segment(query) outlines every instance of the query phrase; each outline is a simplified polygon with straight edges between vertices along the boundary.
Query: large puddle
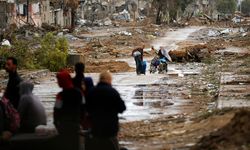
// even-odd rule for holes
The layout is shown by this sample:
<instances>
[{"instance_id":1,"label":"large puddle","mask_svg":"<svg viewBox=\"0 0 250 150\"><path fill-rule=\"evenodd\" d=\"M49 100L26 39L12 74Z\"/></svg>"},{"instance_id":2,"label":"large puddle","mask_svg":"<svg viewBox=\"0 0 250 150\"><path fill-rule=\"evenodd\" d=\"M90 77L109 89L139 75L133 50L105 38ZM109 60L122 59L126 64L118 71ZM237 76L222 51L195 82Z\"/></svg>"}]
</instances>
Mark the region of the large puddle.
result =
<instances>
[{"instance_id":1,"label":"large puddle","mask_svg":"<svg viewBox=\"0 0 250 150\"><path fill-rule=\"evenodd\" d=\"M185 112L185 108L192 107L189 99L187 99L189 92L185 86L185 75L195 75L199 74L202 67L202 65L191 63L189 64L170 64L168 74L149 74L147 70L147 75L138 76L133 72L129 72L113 74L113 85L118 91L125 102L127 107L127 109L124 114L120 115L121 121L131 121L149 119L162 116L163 115L170 115L179 114ZM34 93L40 97L44 104L48 113L49 122L53 121L52 120L52 115L55 96L60 90L58 87L55 79L50 79L47 81L43 81L40 85L36 85L35 88ZM179 30L166 33L166 36L158 39L151 43L157 48L160 46L166 46L167 49L173 49L177 48L177 44L182 41L186 40L190 34L200 29L200 27L192 27L188 28L180 29ZM86 76L91 76L96 84L98 81L98 74L87 74ZM134 61L131 57L131 59L124 59L130 66L135 67ZM148 66L151 58L147 58Z\"/></svg>"},{"instance_id":2,"label":"large puddle","mask_svg":"<svg viewBox=\"0 0 250 150\"><path fill-rule=\"evenodd\" d=\"M201 66L197 68L197 64L170 64L169 68L170 68L171 75L165 74L150 74L138 76L133 72L119 73L113 74L113 85L118 91L121 95L122 99L126 102L127 110L121 116L120 114L121 121L134 121L141 120L150 119L162 116L179 114L184 112L182 108L188 106L190 100L185 98L190 92L181 84L185 84L185 80L183 76L178 76L179 72L183 72L185 76L186 75L190 75L190 73L196 74L200 72ZM48 119L49 123L52 123L52 115L55 98L56 94L60 91L55 78L54 78L43 81L41 84L35 86L34 93L39 96L43 103L46 108L48 115ZM95 85L98 81L98 74L85 74L93 78ZM176 76L172 76L175 72Z\"/></svg>"}]
</instances>

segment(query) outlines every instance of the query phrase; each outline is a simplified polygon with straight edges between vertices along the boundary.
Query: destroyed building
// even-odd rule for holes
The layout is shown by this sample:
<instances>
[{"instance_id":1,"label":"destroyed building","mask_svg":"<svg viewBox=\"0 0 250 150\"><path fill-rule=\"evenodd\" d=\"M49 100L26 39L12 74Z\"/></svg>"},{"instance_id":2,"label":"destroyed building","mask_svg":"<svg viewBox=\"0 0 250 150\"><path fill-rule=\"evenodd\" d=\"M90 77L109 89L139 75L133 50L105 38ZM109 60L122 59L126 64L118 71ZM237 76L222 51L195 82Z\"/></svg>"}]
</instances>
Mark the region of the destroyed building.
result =
<instances>
[{"instance_id":1,"label":"destroyed building","mask_svg":"<svg viewBox=\"0 0 250 150\"><path fill-rule=\"evenodd\" d=\"M0 29L2 28L6 28L8 24L10 24L14 22L15 18L16 15L14 9L15 11L15 6L14 1L10 0L0 0L0 9L1 7L0 12Z\"/></svg>"},{"instance_id":2,"label":"destroyed building","mask_svg":"<svg viewBox=\"0 0 250 150\"><path fill-rule=\"evenodd\" d=\"M63 2L65 1L61 0L17 0L19 1L11 0L0 0L0 28L5 28L9 25L11 24L15 24L18 26L27 25L27 24L36 26L40 27L43 23L57 25L63 27L67 27L71 26L71 9L66 6Z\"/></svg>"},{"instance_id":3,"label":"destroyed building","mask_svg":"<svg viewBox=\"0 0 250 150\"><path fill-rule=\"evenodd\" d=\"M41 18L43 23L51 24L56 25L58 25L62 27L70 27L71 25L71 9L66 7L64 3L64 1L58 0L42 0L41 3Z\"/></svg>"}]
</instances>

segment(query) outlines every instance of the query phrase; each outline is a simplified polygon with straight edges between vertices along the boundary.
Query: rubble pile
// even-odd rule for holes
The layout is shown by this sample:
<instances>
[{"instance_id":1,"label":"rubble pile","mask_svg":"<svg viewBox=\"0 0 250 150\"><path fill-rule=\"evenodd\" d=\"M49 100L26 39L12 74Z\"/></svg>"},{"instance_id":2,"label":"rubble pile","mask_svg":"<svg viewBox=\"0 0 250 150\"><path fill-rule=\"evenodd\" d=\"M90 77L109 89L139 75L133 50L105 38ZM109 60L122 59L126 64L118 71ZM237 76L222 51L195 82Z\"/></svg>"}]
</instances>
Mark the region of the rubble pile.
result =
<instances>
[{"instance_id":1,"label":"rubble pile","mask_svg":"<svg viewBox=\"0 0 250 150\"><path fill-rule=\"evenodd\" d=\"M141 44L141 43L145 43L147 47L151 47L146 43L150 43L151 37L157 37L153 34L155 34L156 30L153 30L151 26L147 28L143 29L138 28L134 29L130 29L118 31L111 34L111 35L104 38L93 38L83 47L77 48L77 52L82 53L85 55L87 55L89 59L101 59L116 58L127 57L131 55L131 51L135 48L142 45Z\"/></svg>"},{"instance_id":2,"label":"rubble pile","mask_svg":"<svg viewBox=\"0 0 250 150\"><path fill-rule=\"evenodd\" d=\"M249 125L250 119L250 111L248 110L242 110L238 112L237 112L234 117L229 124L219 130L212 133L208 136L202 138L195 147L192 148L192 150L212 150L210 149L217 150L238 149L249 149L250 139L250 123Z\"/></svg>"},{"instance_id":3,"label":"rubble pile","mask_svg":"<svg viewBox=\"0 0 250 150\"><path fill-rule=\"evenodd\" d=\"M221 22L220 20L218 21L217 19L213 19L207 15L204 14L203 16L199 17L194 17L190 18L187 22L186 18L184 18L182 19L180 24L185 26L189 25L190 26L209 26L220 27L224 27L233 28L238 26L238 24L232 20L230 21L231 20L226 21L222 20Z\"/></svg>"},{"instance_id":4,"label":"rubble pile","mask_svg":"<svg viewBox=\"0 0 250 150\"><path fill-rule=\"evenodd\" d=\"M199 45L189 46L185 47L179 50L171 50L169 53L169 54L173 61L181 62L186 61L191 62L201 62L201 60L205 57L209 56L210 54L210 52L207 45L205 44L197 44Z\"/></svg>"}]
</instances>

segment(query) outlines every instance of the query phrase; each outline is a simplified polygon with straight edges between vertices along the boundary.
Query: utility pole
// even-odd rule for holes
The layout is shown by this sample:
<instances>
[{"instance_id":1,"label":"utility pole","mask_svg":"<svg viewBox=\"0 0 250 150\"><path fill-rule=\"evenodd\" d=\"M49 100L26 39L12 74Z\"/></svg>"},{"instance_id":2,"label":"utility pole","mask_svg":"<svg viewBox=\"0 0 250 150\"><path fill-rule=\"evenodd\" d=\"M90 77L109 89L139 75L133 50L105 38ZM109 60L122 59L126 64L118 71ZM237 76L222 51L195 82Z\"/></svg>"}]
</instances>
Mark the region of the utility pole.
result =
<instances>
[{"instance_id":1,"label":"utility pole","mask_svg":"<svg viewBox=\"0 0 250 150\"><path fill-rule=\"evenodd\" d=\"M29 0L27 0L27 23L29 23Z\"/></svg>"}]
</instances>

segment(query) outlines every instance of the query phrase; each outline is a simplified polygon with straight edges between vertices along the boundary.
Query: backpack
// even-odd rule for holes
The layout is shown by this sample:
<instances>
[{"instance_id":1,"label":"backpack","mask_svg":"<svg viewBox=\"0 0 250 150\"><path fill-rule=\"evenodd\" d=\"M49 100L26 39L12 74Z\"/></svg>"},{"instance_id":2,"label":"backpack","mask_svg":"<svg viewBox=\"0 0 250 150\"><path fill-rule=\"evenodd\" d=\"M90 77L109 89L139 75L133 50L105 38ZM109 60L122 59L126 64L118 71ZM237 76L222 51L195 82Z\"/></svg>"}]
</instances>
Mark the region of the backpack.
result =
<instances>
[{"instance_id":1,"label":"backpack","mask_svg":"<svg viewBox=\"0 0 250 150\"><path fill-rule=\"evenodd\" d=\"M14 133L19 129L20 125L20 116L18 112L17 111L6 97L3 97L1 101L0 102L1 108L2 106L4 116L4 120L5 128L10 131Z\"/></svg>"}]
</instances>

